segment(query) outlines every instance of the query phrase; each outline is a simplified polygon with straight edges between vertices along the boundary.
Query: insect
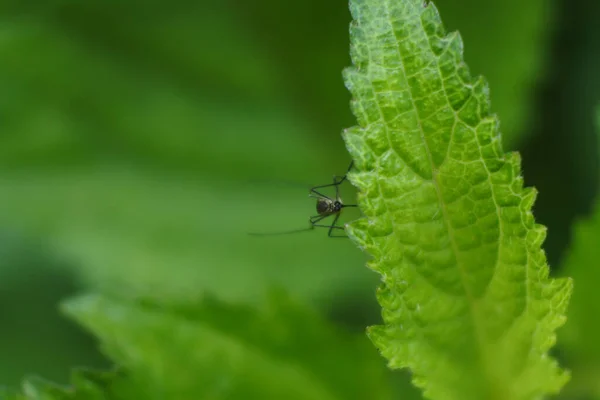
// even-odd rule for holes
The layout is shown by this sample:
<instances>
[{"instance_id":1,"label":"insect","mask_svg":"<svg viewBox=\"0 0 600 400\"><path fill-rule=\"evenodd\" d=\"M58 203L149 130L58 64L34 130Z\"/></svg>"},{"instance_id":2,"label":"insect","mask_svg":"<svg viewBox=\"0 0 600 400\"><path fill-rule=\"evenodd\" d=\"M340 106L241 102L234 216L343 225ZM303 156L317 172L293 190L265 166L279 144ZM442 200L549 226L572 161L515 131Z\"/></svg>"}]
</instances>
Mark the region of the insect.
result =
<instances>
[{"instance_id":1,"label":"insect","mask_svg":"<svg viewBox=\"0 0 600 400\"><path fill-rule=\"evenodd\" d=\"M353 162L351 162L346 173L342 176L333 176L333 183L329 184L321 185L310 188L309 197L316 198L316 207L317 215L309 217L309 221L311 226L307 228L281 232L267 233L250 233L250 235L257 236L266 236L297 233L311 230L316 227L325 228L329 228L328 233L328 237L348 237L344 235L335 235L334 232L345 229L341 226L336 225L343 209L350 207L358 207L354 204L344 204L340 196L339 186L347 179L347 175L353 166ZM329 187L336 187L335 199L321 193L316 189L322 189ZM330 225L319 223L325 219L333 216L333 220Z\"/></svg>"},{"instance_id":2,"label":"insect","mask_svg":"<svg viewBox=\"0 0 600 400\"><path fill-rule=\"evenodd\" d=\"M315 227L322 227L329 228L328 235L330 237L347 237L344 235L333 235L334 229L343 230L344 228L336 225L343 208L350 207L358 207L354 204L343 204L339 191L339 186L347 179L347 175L353 166L353 162L351 162L346 174L338 180L338 176L333 176L333 183L331 184L316 186L311 188L309 196L317 199L316 208L318 215L310 217L311 229ZM335 186L336 192L336 197L333 199L323 194L316 190L331 186ZM318 224L321 220L333 216L335 216L331 225Z\"/></svg>"}]
</instances>

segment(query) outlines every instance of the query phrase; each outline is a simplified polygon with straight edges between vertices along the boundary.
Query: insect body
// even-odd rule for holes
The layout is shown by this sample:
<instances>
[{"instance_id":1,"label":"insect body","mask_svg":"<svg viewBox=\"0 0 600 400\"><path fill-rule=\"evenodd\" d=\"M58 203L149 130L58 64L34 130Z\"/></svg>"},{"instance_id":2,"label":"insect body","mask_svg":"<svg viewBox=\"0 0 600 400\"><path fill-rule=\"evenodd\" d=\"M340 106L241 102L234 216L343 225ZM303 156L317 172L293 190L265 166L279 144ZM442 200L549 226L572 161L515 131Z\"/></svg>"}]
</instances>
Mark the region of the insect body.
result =
<instances>
[{"instance_id":1,"label":"insect body","mask_svg":"<svg viewBox=\"0 0 600 400\"><path fill-rule=\"evenodd\" d=\"M316 208L319 215L331 215L336 213L340 211L345 206L339 201L333 201L329 199L320 198L317 200L317 204Z\"/></svg>"}]
</instances>

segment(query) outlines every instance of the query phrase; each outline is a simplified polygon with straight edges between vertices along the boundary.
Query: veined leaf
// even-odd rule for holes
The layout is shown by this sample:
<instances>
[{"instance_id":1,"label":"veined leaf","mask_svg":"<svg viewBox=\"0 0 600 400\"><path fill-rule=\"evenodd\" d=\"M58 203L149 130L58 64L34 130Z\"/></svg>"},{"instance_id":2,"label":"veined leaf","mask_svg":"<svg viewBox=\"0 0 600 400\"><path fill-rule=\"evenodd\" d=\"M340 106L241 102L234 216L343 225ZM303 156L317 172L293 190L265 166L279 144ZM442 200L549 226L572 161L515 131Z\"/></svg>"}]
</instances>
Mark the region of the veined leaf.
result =
<instances>
[{"instance_id":1,"label":"veined leaf","mask_svg":"<svg viewBox=\"0 0 600 400\"><path fill-rule=\"evenodd\" d=\"M486 1L471 0L437 0L436 4L444 18L446 27L459 30L468 47L464 57L472 72L484 75L493 89L491 100L495 110L502 118L502 137L504 148L517 149L532 132L526 129L535 101L532 101L536 88L544 79L549 63L544 64L544 56L549 52L552 34L555 30L555 9L558 4L544 0L529 0L525 2L518 0Z\"/></svg>"},{"instance_id":2,"label":"veined leaf","mask_svg":"<svg viewBox=\"0 0 600 400\"><path fill-rule=\"evenodd\" d=\"M144 388L146 399L363 399L390 399L390 388L385 369L364 336L348 334L333 328L313 314L280 295L273 296L265 309L259 311L250 307L229 305L210 298L179 303L167 303L150 300L120 300L94 295L90 295L69 301L65 308L67 312L99 337L105 352L128 372L139 387Z\"/></svg>"},{"instance_id":3,"label":"veined leaf","mask_svg":"<svg viewBox=\"0 0 600 400\"><path fill-rule=\"evenodd\" d=\"M353 96L352 108L360 126L346 130L344 137L358 167L350 180L360 189L359 204L366 217L349 225L348 230L353 239L374 258L368 266L382 275L383 285L378 292L385 325L371 327L368 334L393 368L411 368L415 384L423 389L426 397L434 399L532 399L559 391L569 377L547 353L555 342L555 329L565 322L564 314L573 283L567 279L550 279L542 245L546 228L535 223L531 210L537 191L523 188L519 155L503 153L497 118L490 114L488 86L482 78L472 79L462 58L463 44L458 33L446 34L435 6L421 0L354 0L349 3L354 19L351 29L353 67L345 71L345 81Z\"/></svg>"}]
</instances>

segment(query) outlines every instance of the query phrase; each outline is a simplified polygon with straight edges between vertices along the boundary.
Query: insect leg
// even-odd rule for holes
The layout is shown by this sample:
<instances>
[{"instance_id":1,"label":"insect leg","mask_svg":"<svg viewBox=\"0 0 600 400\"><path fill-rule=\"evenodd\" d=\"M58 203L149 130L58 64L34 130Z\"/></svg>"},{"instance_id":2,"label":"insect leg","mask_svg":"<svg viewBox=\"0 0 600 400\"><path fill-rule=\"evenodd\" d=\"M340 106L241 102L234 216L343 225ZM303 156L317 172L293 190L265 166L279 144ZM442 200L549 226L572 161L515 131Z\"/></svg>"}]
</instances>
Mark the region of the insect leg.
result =
<instances>
[{"instance_id":1,"label":"insect leg","mask_svg":"<svg viewBox=\"0 0 600 400\"><path fill-rule=\"evenodd\" d=\"M310 189L310 192L316 194L317 196L331 200L332 200L331 198L315 190L315 188L320 188L318 187L314 187ZM313 197L317 197L315 196L310 196ZM328 185L326 186L330 186L332 185Z\"/></svg>"},{"instance_id":2,"label":"insect leg","mask_svg":"<svg viewBox=\"0 0 600 400\"><path fill-rule=\"evenodd\" d=\"M346 237L348 236L342 235L333 235L332 233L334 229L344 230L343 229L345 228L336 225L336 223L340 215L340 213L336 214L334 219L331 225L318 224L314 223L313 226L316 227L320 227L329 228L328 235L330 237Z\"/></svg>"},{"instance_id":3,"label":"insect leg","mask_svg":"<svg viewBox=\"0 0 600 400\"><path fill-rule=\"evenodd\" d=\"M344 182L347 178L348 173L349 173L353 166L354 161L351 161L351 162L344 176L338 177L340 176L334 176L334 183L338 182L337 183L337 185L339 185ZM337 182L337 178L342 178L338 181Z\"/></svg>"},{"instance_id":4,"label":"insect leg","mask_svg":"<svg viewBox=\"0 0 600 400\"><path fill-rule=\"evenodd\" d=\"M338 229L342 230L345 228L338 226L327 225L319 224L313 224L314 227L321 227L333 229Z\"/></svg>"},{"instance_id":5,"label":"insect leg","mask_svg":"<svg viewBox=\"0 0 600 400\"><path fill-rule=\"evenodd\" d=\"M333 186L337 187L336 188L336 198L340 199L339 198L339 185L344 182L347 178L347 175L353 166L353 160L350 164L348 169L345 175L340 177L341 176L334 176L333 179L333 183L324 185L320 185L312 187L310 191L320 196L330 199L329 197L322 194L315 189L330 187ZM339 182L338 178L340 178Z\"/></svg>"},{"instance_id":6,"label":"insect leg","mask_svg":"<svg viewBox=\"0 0 600 400\"><path fill-rule=\"evenodd\" d=\"M309 219L312 226L320 226L318 225L314 225L318 222L331 215L315 215L317 216L313 216Z\"/></svg>"},{"instance_id":7,"label":"insect leg","mask_svg":"<svg viewBox=\"0 0 600 400\"><path fill-rule=\"evenodd\" d=\"M334 183L330 184L315 186L310 189L310 191L315 193L321 196L326 197L317 191L316 190L316 189L329 187L334 186L336 186L337 187L340 183L337 182L334 176Z\"/></svg>"},{"instance_id":8,"label":"insect leg","mask_svg":"<svg viewBox=\"0 0 600 400\"><path fill-rule=\"evenodd\" d=\"M332 237L332 232L334 228L338 228L342 229L344 228L336 226L336 224L339 218L340 214L339 212L335 217L330 228L328 232L328 236L331 237Z\"/></svg>"}]
</instances>

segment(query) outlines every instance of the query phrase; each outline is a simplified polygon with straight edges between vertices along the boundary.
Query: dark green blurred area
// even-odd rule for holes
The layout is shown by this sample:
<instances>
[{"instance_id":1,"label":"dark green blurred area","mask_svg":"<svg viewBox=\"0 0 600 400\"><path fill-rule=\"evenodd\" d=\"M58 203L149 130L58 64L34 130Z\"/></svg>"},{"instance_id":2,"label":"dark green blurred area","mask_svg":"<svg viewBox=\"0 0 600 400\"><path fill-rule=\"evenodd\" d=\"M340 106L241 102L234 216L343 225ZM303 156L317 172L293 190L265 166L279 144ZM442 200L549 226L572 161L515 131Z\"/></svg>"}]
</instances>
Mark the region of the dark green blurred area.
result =
<instances>
[{"instance_id":1,"label":"dark green blurred area","mask_svg":"<svg viewBox=\"0 0 600 400\"><path fill-rule=\"evenodd\" d=\"M29 373L66 383L70 366L106 366L92 340L57 313L57 302L84 288L158 295L179 300L206 290L223 299L254 303L272 285L282 286L294 296L315 306L339 323L360 331L380 318L373 297L378 277L364 267L366 257L348 241L327 239L325 231L266 238L249 238L248 231L275 231L305 227L315 205L306 196L306 186L328 182L333 174L342 174L350 161L339 132L355 123L348 106L349 96L342 83L341 70L349 65L347 1L170 1L81 2L57 0L48 2L5 2L0 9L0 295L0 383L15 385ZM557 266L569 241L572 219L588 213L597 189L598 162L593 109L600 101L600 47L599 3L590 1L440 0L436 3L449 30L460 30L465 44L465 57L474 75L483 74L490 82L492 105L501 118L505 148L522 151L526 182L541 191L534 210L537 220L550 228L546 247L551 267ZM352 199L352 188L345 187L345 197Z\"/></svg>"}]
</instances>

